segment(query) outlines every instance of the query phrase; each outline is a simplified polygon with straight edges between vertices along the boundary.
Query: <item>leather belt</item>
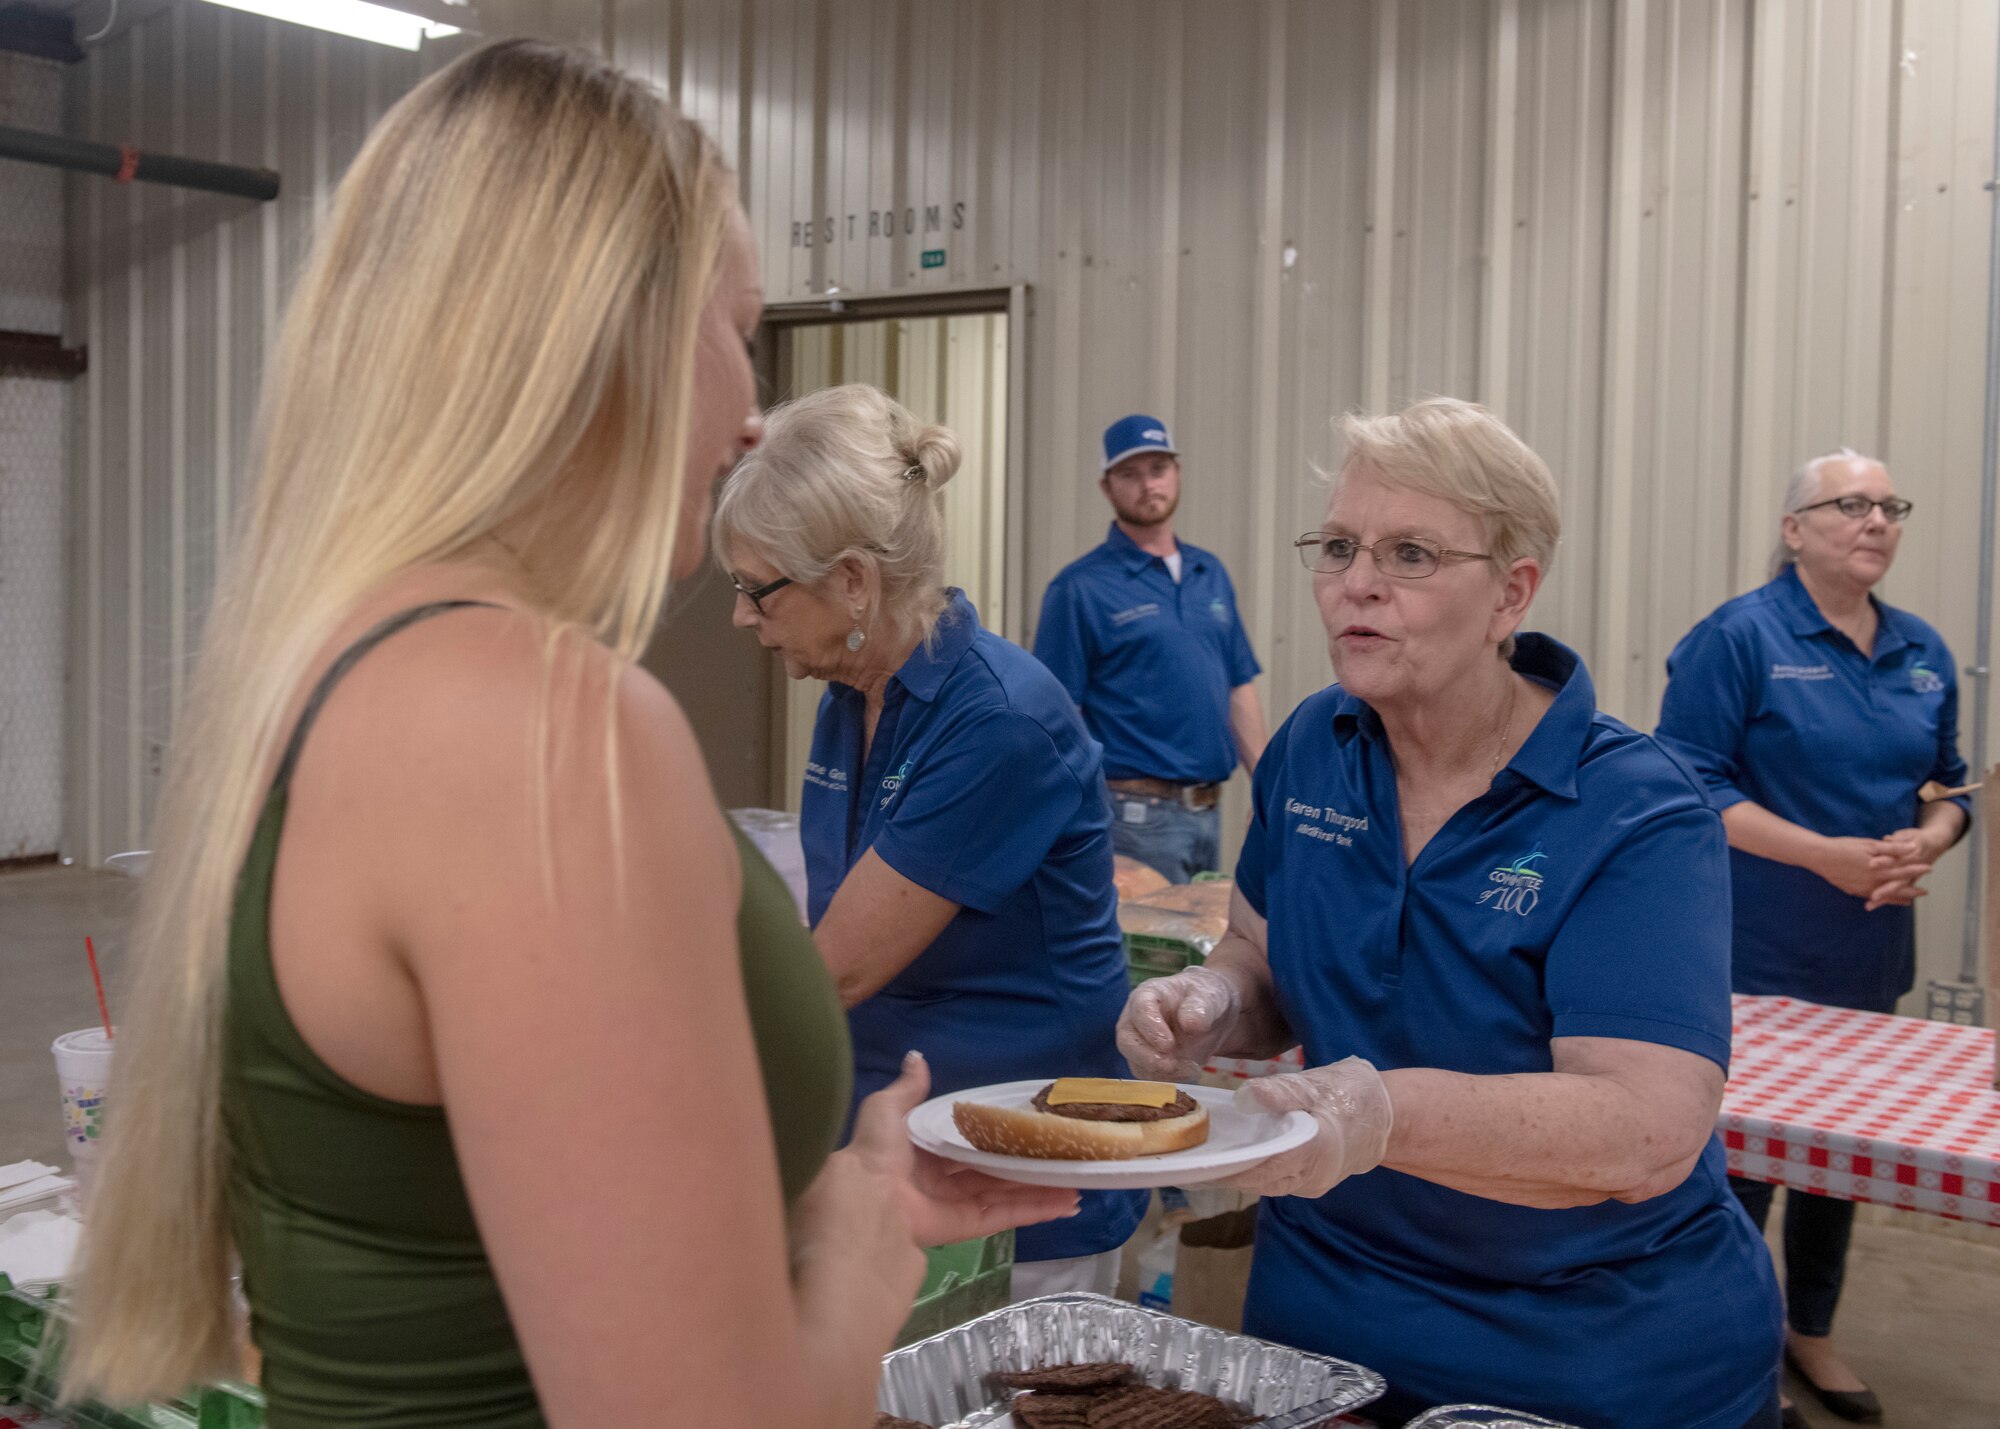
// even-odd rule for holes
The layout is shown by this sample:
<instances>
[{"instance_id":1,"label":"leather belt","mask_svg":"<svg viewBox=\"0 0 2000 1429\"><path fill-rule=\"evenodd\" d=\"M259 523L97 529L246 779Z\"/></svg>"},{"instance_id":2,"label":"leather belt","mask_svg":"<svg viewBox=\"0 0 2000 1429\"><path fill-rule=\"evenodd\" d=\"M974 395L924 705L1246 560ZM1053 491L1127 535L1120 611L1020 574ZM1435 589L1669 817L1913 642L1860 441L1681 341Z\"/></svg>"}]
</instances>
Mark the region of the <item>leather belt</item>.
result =
<instances>
[{"instance_id":1,"label":"leather belt","mask_svg":"<svg viewBox=\"0 0 2000 1429\"><path fill-rule=\"evenodd\" d=\"M1126 794L1178 804L1193 811L1204 811L1218 807L1222 788L1221 783L1181 784L1155 778L1107 780L1107 787L1115 794Z\"/></svg>"}]
</instances>

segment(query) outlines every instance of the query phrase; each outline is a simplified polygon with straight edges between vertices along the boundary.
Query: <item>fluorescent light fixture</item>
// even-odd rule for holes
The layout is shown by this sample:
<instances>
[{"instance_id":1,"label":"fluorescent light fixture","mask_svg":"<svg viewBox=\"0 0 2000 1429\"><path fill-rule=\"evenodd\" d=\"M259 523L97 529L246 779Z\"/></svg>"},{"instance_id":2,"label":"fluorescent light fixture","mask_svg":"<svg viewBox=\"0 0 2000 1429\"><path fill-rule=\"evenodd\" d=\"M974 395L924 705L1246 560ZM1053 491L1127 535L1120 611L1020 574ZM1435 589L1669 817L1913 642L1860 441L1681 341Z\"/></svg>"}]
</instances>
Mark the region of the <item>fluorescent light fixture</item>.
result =
<instances>
[{"instance_id":1,"label":"fluorescent light fixture","mask_svg":"<svg viewBox=\"0 0 2000 1429\"><path fill-rule=\"evenodd\" d=\"M210 0L214 3L275 19L413 51L417 50L424 38L436 38L460 33L459 29L409 12L362 0Z\"/></svg>"}]
</instances>

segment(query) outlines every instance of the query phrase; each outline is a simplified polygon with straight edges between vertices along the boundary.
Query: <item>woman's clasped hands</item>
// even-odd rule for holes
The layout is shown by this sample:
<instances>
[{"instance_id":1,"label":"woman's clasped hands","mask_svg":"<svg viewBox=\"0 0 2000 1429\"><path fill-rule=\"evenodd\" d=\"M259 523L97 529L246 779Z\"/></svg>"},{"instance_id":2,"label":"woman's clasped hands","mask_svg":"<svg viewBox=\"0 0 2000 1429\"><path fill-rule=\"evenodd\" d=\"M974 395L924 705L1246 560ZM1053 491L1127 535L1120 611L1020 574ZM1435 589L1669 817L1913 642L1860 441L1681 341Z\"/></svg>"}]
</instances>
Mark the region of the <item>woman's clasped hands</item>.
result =
<instances>
[{"instance_id":1,"label":"woman's clasped hands","mask_svg":"<svg viewBox=\"0 0 2000 1429\"><path fill-rule=\"evenodd\" d=\"M1934 836L1922 829L1909 827L1881 838L1831 837L1824 840L1813 871L1844 892L1866 900L1868 912L1884 906L1907 906L1929 893L1919 882L1931 872L1935 860L1943 850L1936 846Z\"/></svg>"}]
</instances>

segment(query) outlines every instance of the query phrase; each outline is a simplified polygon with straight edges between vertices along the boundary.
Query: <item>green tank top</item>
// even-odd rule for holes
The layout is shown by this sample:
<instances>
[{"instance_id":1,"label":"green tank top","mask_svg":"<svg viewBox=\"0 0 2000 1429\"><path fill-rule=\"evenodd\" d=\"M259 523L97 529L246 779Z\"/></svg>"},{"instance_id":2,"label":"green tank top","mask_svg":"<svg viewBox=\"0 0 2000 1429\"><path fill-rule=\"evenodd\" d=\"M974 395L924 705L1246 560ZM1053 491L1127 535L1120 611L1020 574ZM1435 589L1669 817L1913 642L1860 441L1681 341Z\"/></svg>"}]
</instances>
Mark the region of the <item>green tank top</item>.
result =
<instances>
[{"instance_id":1,"label":"green tank top","mask_svg":"<svg viewBox=\"0 0 2000 1429\"><path fill-rule=\"evenodd\" d=\"M242 869L230 926L221 1105L228 1142L231 1209L272 1429L529 1429L545 1421L469 1204L442 1107L399 1103L363 1092L334 1073L308 1047L283 1006L270 957L269 903L292 771L314 718L331 689L368 650L418 620L476 603L455 600L410 610L377 627L337 660L311 695L276 776ZM852 1065L845 1020L836 993L785 884L739 832L734 834L744 880L738 922L741 967L787 1201L809 1183L834 1148L849 1102ZM690 1081L698 1077L702 1048L686 1048ZM662 1207L661 1235L687 1234ZM553 1157L572 1157L574 1147L551 1146Z\"/></svg>"}]
</instances>

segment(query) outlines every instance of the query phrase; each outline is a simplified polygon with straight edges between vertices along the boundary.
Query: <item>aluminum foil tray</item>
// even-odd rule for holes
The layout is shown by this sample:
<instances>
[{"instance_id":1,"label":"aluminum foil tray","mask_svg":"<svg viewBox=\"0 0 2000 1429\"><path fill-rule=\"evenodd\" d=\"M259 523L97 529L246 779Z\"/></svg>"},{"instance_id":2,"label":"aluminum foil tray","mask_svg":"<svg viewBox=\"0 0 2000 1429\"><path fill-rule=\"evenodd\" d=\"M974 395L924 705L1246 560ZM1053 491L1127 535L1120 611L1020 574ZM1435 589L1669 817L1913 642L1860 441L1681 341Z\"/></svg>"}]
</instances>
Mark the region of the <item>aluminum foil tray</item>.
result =
<instances>
[{"instance_id":1,"label":"aluminum foil tray","mask_svg":"<svg viewBox=\"0 0 2000 1429\"><path fill-rule=\"evenodd\" d=\"M1560 1422L1517 1411L1487 1406L1457 1405L1434 1408L1408 1423L1405 1429L1575 1429Z\"/></svg>"},{"instance_id":2,"label":"aluminum foil tray","mask_svg":"<svg viewBox=\"0 0 2000 1429\"><path fill-rule=\"evenodd\" d=\"M1015 1423L1007 1408L1013 1392L988 1385L989 1374L1069 1362L1119 1360L1132 1362L1146 1385L1201 1391L1263 1417L1286 1415L1286 1429L1304 1429L1379 1398L1386 1385L1381 1375L1357 1365L1205 1326L1102 1296L1072 1292L1018 1302L886 1356L877 1401L882 1411L945 1429L1007 1429ZM1309 1405L1316 1411L1297 1418L1288 1413Z\"/></svg>"}]
</instances>

